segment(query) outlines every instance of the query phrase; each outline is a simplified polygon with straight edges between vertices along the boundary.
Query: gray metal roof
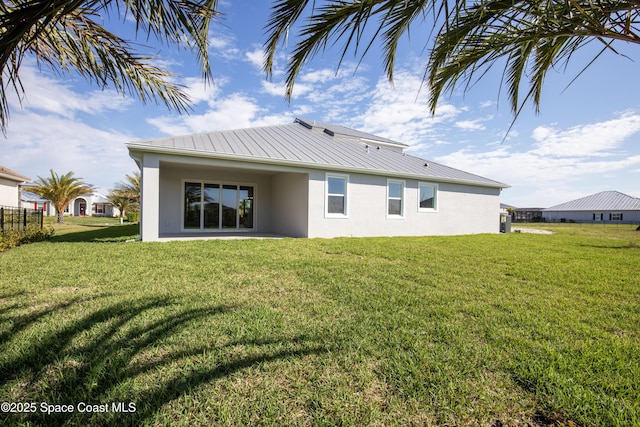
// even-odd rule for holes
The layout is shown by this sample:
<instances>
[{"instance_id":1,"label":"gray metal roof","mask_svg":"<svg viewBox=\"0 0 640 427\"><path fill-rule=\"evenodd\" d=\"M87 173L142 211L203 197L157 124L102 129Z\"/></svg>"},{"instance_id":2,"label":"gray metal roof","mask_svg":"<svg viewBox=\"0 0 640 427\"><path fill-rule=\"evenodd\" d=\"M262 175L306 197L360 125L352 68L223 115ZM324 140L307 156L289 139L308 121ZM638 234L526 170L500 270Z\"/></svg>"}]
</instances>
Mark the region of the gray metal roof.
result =
<instances>
[{"instance_id":1,"label":"gray metal roof","mask_svg":"<svg viewBox=\"0 0 640 427\"><path fill-rule=\"evenodd\" d=\"M21 195L21 199L22 201L35 202L40 202L47 201L49 200L43 198L40 196L30 192L22 190Z\"/></svg>"},{"instance_id":2,"label":"gray metal roof","mask_svg":"<svg viewBox=\"0 0 640 427\"><path fill-rule=\"evenodd\" d=\"M326 133L332 136L339 135L337 136L357 139L391 145L401 148L405 148L409 147L408 145L389 139L367 133L342 126L329 123L306 119L297 118L295 122L306 126L310 129L317 129Z\"/></svg>"},{"instance_id":3,"label":"gray metal roof","mask_svg":"<svg viewBox=\"0 0 640 427\"><path fill-rule=\"evenodd\" d=\"M619 211L640 210L640 198L636 198L616 191L605 191L564 203L545 209L545 211Z\"/></svg>"},{"instance_id":4,"label":"gray metal roof","mask_svg":"<svg viewBox=\"0 0 640 427\"><path fill-rule=\"evenodd\" d=\"M304 120L297 120L291 124L221 131L175 137L169 137L126 143L128 149L133 152L152 152L279 165L318 168L326 170L345 171L408 177L428 180L443 181L498 188L507 188L506 184L403 153L398 147L375 146L376 139L384 144L394 144L402 148L407 146L390 140L339 126Z\"/></svg>"}]
</instances>

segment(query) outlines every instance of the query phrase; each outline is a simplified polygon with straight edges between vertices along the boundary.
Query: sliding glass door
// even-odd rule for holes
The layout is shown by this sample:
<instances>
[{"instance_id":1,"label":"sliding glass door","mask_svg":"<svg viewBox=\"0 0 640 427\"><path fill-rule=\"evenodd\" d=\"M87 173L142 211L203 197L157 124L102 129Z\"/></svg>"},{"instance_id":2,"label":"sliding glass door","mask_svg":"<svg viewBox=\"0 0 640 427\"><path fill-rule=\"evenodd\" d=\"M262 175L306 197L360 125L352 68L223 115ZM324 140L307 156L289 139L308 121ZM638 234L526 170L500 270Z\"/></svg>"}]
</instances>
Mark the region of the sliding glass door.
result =
<instances>
[{"instance_id":1,"label":"sliding glass door","mask_svg":"<svg viewBox=\"0 0 640 427\"><path fill-rule=\"evenodd\" d=\"M254 213L255 209L254 186L228 184L196 182L184 182L184 205L183 226L184 230L229 230L254 229Z\"/></svg>"}]
</instances>

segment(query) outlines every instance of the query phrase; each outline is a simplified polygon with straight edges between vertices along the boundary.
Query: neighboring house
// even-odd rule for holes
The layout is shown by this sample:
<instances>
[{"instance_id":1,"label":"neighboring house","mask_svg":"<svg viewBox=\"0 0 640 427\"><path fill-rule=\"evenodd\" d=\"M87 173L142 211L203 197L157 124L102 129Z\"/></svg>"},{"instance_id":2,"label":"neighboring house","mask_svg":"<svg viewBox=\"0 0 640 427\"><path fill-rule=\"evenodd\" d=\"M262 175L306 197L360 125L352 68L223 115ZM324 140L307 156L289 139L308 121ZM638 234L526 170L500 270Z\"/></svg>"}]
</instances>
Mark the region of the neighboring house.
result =
<instances>
[{"instance_id":1,"label":"neighboring house","mask_svg":"<svg viewBox=\"0 0 640 427\"><path fill-rule=\"evenodd\" d=\"M542 213L545 208L516 208L511 211L512 217L513 222L542 222Z\"/></svg>"},{"instance_id":2,"label":"neighboring house","mask_svg":"<svg viewBox=\"0 0 640 427\"><path fill-rule=\"evenodd\" d=\"M543 221L552 222L599 222L606 223L610 222L619 223L640 223L640 198L633 197L616 191L605 191L599 193L554 206L543 210L542 215Z\"/></svg>"},{"instance_id":3,"label":"neighboring house","mask_svg":"<svg viewBox=\"0 0 640 427\"><path fill-rule=\"evenodd\" d=\"M500 212L501 216L505 216L510 215L511 211L512 211L516 208L515 207L507 204L501 203L500 204Z\"/></svg>"},{"instance_id":4,"label":"neighboring house","mask_svg":"<svg viewBox=\"0 0 640 427\"><path fill-rule=\"evenodd\" d=\"M22 206L27 208L36 210L41 209L43 212L44 216L51 216L55 215L55 209L51 203L51 202L35 194L28 191L29 185L28 183L23 189L21 194L21 198Z\"/></svg>"},{"instance_id":5,"label":"neighboring house","mask_svg":"<svg viewBox=\"0 0 640 427\"><path fill-rule=\"evenodd\" d=\"M30 178L15 172L5 167L0 166L0 206L15 207L20 207L20 198L21 186L32 179Z\"/></svg>"},{"instance_id":6,"label":"neighboring house","mask_svg":"<svg viewBox=\"0 0 640 427\"><path fill-rule=\"evenodd\" d=\"M226 232L271 233L296 237L447 235L498 232L500 219L500 193L505 184L406 154L407 145L387 139L340 126L297 118L293 124L223 131L126 143L132 157L141 169L141 237L143 241L216 236Z\"/></svg>"},{"instance_id":7,"label":"neighboring house","mask_svg":"<svg viewBox=\"0 0 640 427\"><path fill-rule=\"evenodd\" d=\"M119 215L119 210L112 205L106 197L96 192L77 197L71 203L65 213L71 216L104 216L113 217ZM26 184L22 193L22 203L24 207L35 209L43 209L45 216L53 216L57 215L57 211L51 202L35 194L28 191L30 185Z\"/></svg>"}]
</instances>

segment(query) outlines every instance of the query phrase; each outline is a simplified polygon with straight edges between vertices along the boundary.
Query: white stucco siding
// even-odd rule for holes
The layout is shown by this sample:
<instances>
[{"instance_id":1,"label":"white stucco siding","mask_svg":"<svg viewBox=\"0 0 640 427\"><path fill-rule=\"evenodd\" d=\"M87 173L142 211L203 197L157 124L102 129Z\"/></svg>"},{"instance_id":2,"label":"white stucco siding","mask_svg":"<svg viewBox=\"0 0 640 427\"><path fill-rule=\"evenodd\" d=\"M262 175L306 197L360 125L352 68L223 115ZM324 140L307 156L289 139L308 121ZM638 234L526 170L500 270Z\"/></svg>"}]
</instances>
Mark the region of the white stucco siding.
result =
<instances>
[{"instance_id":1,"label":"white stucco siding","mask_svg":"<svg viewBox=\"0 0 640 427\"><path fill-rule=\"evenodd\" d=\"M319 169L307 169L238 162L152 154L146 153L140 163L142 171L141 236L144 241L162 240L163 238L198 237L221 231L273 233L294 237L391 236L450 235L480 233L497 233L499 229L499 197L500 189L413 179L391 178L404 186L401 217L388 215L388 177L361 173L329 172ZM184 190L185 182L228 184L240 186L246 185L254 187L254 229L183 229ZM347 178L347 215L343 217L327 212L327 175ZM426 211L419 209L419 183L437 185L437 208Z\"/></svg>"},{"instance_id":2,"label":"white stucco siding","mask_svg":"<svg viewBox=\"0 0 640 427\"><path fill-rule=\"evenodd\" d=\"M193 165L176 165L162 163L160 171L159 182L160 189L159 200L159 236L168 235L174 236L184 232L182 210L184 205L183 196L184 182L198 182L240 185L249 185L254 187L254 199L256 211L254 217L254 231L267 233L272 232L272 218L271 173L254 173L246 169L234 169L211 166ZM197 232L190 229L190 233Z\"/></svg>"},{"instance_id":3,"label":"white stucco siding","mask_svg":"<svg viewBox=\"0 0 640 427\"><path fill-rule=\"evenodd\" d=\"M348 174L349 181L347 193L348 212L345 218L328 217L325 212L326 195L325 172L310 172L309 189L309 237L368 236L408 236L431 235L449 235L499 232L499 189L453 184L393 178L404 183L403 208L403 217L388 216L387 211L388 204L387 193L388 177L360 174ZM438 184L437 209L432 211L420 211L418 187L419 182Z\"/></svg>"},{"instance_id":4,"label":"white stucco siding","mask_svg":"<svg viewBox=\"0 0 640 427\"><path fill-rule=\"evenodd\" d=\"M0 178L0 206L17 207L18 205L19 197L18 184L17 182L4 179Z\"/></svg>"},{"instance_id":5,"label":"white stucco siding","mask_svg":"<svg viewBox=\"0 0 640 427\"><path fill-rule=\"evenodd\" d=\"M616 223L640 223L640 211L606 210L600 211L548 211L542 213L543 221L548 222L569 222L573 221L578 222L598 222L607 223L611 222ZM622 220L613 220L613 214L622 214ZM594 214L596 214L596 218L594 221Z\"/></svg>"},{"instance_id":6,"label":"white stucco siding","mask_svg":"<svg viewBox=\"0 0 640 427\"><path fill-rule=\"evenodd\" d=\"M309 185L308 174L300 173L280 173L273 176L272 181L272 201L273 213L272 232L293 237L308 237L308 215Z\"/></svg>"},{"instance_id":7,"label":"white stucco siding","mask_svg":"<svg viewBox=\"0 0 640 427\"><path fill-rule=\"evenodd\" d=\"M159 156L152 154L148 154L143 157L141 168L141 199L140 203L141 219L140 233L142 241L156 241L159 237L159 216L160 208L159 199L160 189L160 165Z\"/></svg>"}]
</instances>

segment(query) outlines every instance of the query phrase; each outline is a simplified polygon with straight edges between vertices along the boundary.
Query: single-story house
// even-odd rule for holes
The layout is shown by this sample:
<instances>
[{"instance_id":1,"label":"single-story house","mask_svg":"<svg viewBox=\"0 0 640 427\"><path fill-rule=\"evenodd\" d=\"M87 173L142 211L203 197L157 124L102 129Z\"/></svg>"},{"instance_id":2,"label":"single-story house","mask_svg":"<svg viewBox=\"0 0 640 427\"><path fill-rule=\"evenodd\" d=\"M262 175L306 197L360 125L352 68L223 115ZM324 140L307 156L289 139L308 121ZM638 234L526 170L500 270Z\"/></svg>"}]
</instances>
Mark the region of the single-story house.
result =
<instances>
[{"instance_id":1,"label":"single-story house","mask_svg":"<svg viewBox=\"0 0 640 427\"><path fill-rule=\"evenodd\" d=\"M126 144L130 154L141 170L141 240L152 241L175 238L214 237L226 233L263 233L297 237L382 236L444 235L499 232L500 214L500 193L506 184L409 155L405 144L341 126L297 118L292 124L215 132L131 142Z\"/></svg>"},{"instance_id":2,"label":"single-story house","mask_svg":"<svg viewBox=\"0 0 640 427\"><path fill-rule=\"evenodd\" d=\"M113 217L119 215L119 210L113 206L109 200L104 196L96 192L74 198L64 213L71 216L102 216ZM34 209L42 209L45 216L53 216L57 215L57 211L50 201L28 191L29 187L27 184L23 189L21 198L23 207Z\"/></svg>"},{"instance_id":3,"label":"single-story house","mask_svg":"<svg viewBox=\"0 0 640 427\"><path fill-rule=\"evenodd\" d=\"M31 178L25 176L13 171L10 169L0 165L0 206L13 207L20 207L20 198L21 186L26 182L31 181Z\"/></svg>"},{"instance_id":4,"label":"single-story house","mask_svg":"<svg viewBox=\"0 0 640 427\"><path fill-rule=\"evenodd\" d=\"M606 223L610 222L617 223L640 223L640 198L633 197L616 191L604 191L599 193L560 204L543 210L542 215L543 221L550 222L597 222Z\"/></svg>"}]
</instances>

